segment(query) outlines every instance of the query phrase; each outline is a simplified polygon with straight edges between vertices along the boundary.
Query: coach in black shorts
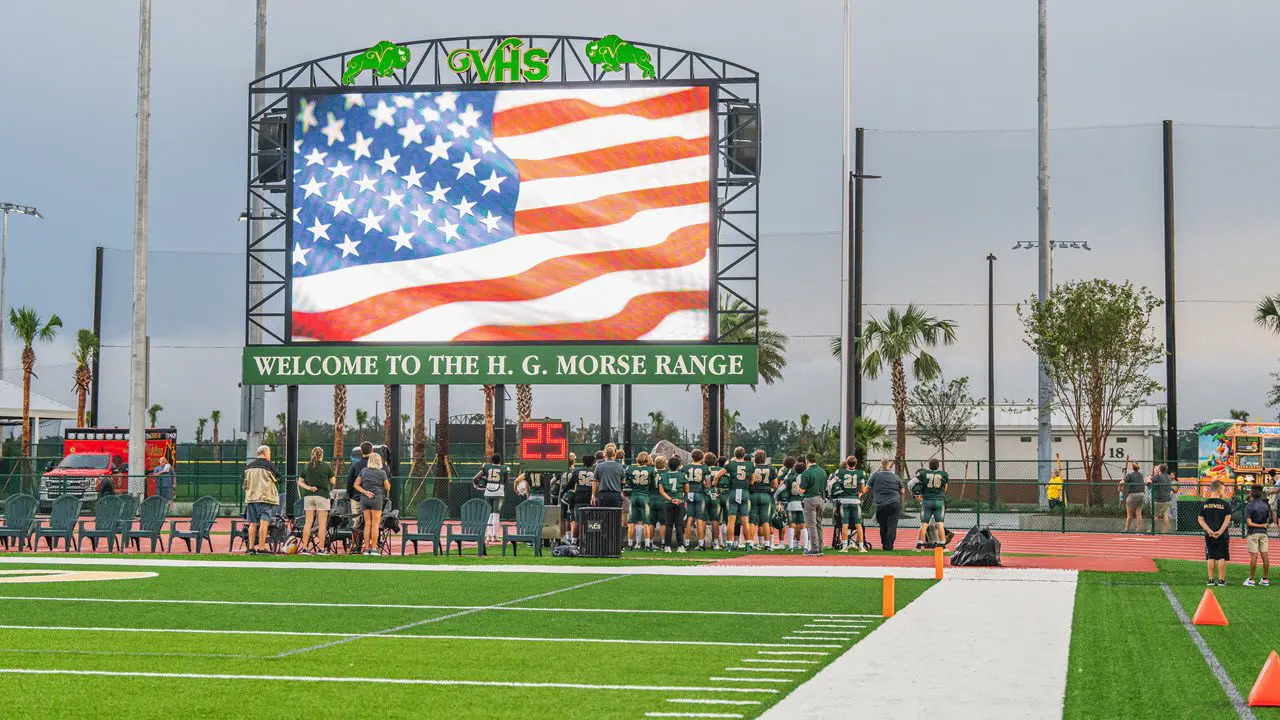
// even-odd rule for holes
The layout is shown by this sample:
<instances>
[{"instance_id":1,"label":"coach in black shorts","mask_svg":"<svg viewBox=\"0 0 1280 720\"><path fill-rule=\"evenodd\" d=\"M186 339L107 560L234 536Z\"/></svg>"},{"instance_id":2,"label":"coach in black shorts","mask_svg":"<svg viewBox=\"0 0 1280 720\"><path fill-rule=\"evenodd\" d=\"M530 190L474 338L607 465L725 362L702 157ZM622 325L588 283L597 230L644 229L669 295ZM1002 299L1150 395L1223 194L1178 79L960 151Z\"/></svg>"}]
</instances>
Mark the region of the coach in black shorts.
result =
<instances>
[{"instance_id":1,"label":"coach in black shorts","mask_svg":"<svg viewBox=\"0 0 1280 720\"><path fill-rule=\"evenodd\" d=\"M1215 585L1214 572L1217 566L1217 586L1226 586L1225 573L1226 563L1229 559L1229 552L1231 516L1230 503L1223 497L1225 488L1221 481L1213 481L1198 518L1198 523L1204 531L1208 577L1208 585Z\"/></svg>"},{"instance_id":2,"label":"coach in black shorts","mask_svg":"<svg viewBox=\"0 0 1280 720\"><path fill-rule=\"evenodd\" d=\"M622 465L616 461L616 450L612 447L606 447L604 460L596 463L592 488L591 505L603 507L616 507L620 508L622 504L621 485L624 469Z\"/></svg>"}]
</instances>

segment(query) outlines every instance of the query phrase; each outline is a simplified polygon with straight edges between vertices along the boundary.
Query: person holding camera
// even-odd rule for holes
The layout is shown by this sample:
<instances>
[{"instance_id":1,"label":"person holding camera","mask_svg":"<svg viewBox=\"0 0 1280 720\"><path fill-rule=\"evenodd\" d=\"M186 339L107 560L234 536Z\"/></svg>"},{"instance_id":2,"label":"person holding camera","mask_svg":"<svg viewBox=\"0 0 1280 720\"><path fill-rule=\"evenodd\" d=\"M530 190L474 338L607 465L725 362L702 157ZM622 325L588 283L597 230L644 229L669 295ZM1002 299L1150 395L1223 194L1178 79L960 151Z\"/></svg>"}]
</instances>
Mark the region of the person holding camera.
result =
<instances>
[{"instance_id":1,"label":"person holding camera","mask_svg":"<svg viewBox=\"0 0 1280 720\"><path fill-rule=\"evenodd\" d=\"M361 496L360 503L364 525L364 555L379 556L378 535L386 493L390 492L390 481L384 469L384 462L381 454L371 453L367 460L367 466L361 470L353 486Z\"/></svg>"}]
</instances>

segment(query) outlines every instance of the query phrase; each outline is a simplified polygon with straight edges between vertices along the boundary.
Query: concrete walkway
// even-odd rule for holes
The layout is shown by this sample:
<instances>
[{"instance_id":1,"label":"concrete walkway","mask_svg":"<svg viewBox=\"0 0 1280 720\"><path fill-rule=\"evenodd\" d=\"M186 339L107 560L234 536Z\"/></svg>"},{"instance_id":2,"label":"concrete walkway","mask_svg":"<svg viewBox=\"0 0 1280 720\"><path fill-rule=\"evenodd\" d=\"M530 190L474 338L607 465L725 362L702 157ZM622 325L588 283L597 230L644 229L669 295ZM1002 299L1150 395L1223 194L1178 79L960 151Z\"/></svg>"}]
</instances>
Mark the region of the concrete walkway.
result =
<instances>
[{"instance_id":1,"label":"concrete walkway","mask_svg":"<svg viewBox=\"0 0 1280 720\"><path fill-rule=\"evenodd\" d=\"M1049 571L1042 579L964 578L949 575L762 716L764 720L875 718L879 720L936 720L940 718L981 718L985 720L1056 720L1062 717L1076 580L1075 574Z\"/></svg>"}]
</instances>

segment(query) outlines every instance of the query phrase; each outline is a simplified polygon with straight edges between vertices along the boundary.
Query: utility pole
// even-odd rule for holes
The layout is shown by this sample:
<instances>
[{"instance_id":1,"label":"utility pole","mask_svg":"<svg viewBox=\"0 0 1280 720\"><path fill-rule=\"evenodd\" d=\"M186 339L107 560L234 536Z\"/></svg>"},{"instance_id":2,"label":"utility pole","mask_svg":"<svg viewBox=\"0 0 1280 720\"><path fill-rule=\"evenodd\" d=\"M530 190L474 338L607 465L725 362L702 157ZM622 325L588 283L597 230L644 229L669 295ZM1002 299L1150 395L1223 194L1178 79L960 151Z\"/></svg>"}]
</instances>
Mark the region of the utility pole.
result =
<instances>
[{"instance_id":1,"label":"utility pole","mask_svg":"<svg viewBox=\"0 0 1280 720\"><path fill-rule=\"evenodd\" d=\"M4 358L3 347L7 318L6 290L7 270L7 244L9 215L13 213L29 215L42 220L42 216L36 208L28 206L4 202L0 204L0 211L3 215L2 226L0 230L0 381L4 376Z\"/></svg>"},{"instance_id":2,"label":"utility pole","mask_svg":"<svg viewBox=\"0 0 1280 720\"><path fill-rule=\"evenodd\" d=\"M256 456L257 447L262 444L262 434L265 423L265 387L257 385L242 385L242 403L247 406L248 412L241 415L247 419L247 425L242 428L246 434L246 455L250 460ZM266 52L267 0L256 0L254 79L265 76ZM253 258L249 258L249 308L256 308L262 301L262 288L263 274L261 264ZM262 236L262 220L256 219L264 216L264 205L258 194L252 194L249 215L251 243ZM262 341L262 330L255 323L249 323L248 341L252 345L260 345ZM253 111L255 117L260 117L264 107L264 98L260 93L253 96ZM256 170L260 175L262 159L258 157Z\"/></svg>"},{"instance_id":3,"label":"utility pole","mask_svg":"<svg viewBox=\"0 0 1280 720\"><path fill-rule=\"evenodd\" d=\"M841 429L840 448L847 453L854 443L854 429L852 419L857 410L852 407L851 370L854 352L852 332L852 281L851 222L842 222L842 262L841 313L841 391L840 396L841 418ZM843 7L844 32L843 41L843 71L842 178L848 183L853 173L851 145L852 136L851 91L852 0L844 0ZM842 219L852 217L852 193L846 192L842 194Z\"/></svg>"},{"instance_id":4,"label":"utility pole","mask_svg":"<svg viewBox=\"0 0 1280 720\"><path fill-rule=\"evenodd\" d=\"M1047 60L1047 0L1038 0L1038 242L1039 267L1037 300L1041 303L1047 302L1052 286L1052 245L1049 240L1048 163ZM1044 360L1041 356L1038 360L1038 419L1037 474L1041 495L1045 493L1050 476L1053 452L1052 443L1051 410L1052 394Z\"/></svg>"},{"instance_id":5,"label":"utility pole","mask_svg":"<svg viewBox=\"0 0 1280 720\"><path fill-rule=\"evenodd\" d=\"M147 364L146 343L148 220L149 107L150 71L151 0L140 0L139 49L137 87L137 152L135 182L134 272L133 283L133 317L131 335L130 412L130 427L128 453L129 493L137 495L144 495L146 470L145 451L145 412Z\"/></svg>"}]
</instances>

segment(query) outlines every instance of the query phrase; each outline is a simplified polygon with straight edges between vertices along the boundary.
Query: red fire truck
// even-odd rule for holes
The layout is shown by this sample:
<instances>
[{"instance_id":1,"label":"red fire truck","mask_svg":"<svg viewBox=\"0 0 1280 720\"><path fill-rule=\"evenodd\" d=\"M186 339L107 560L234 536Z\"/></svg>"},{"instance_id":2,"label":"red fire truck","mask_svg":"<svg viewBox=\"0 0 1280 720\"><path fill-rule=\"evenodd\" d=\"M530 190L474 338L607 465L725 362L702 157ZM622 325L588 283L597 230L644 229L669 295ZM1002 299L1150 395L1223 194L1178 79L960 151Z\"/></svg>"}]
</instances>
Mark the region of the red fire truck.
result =
<instances>
[{"instance_id":1,"label":"red fire truck","mask_svg":"<svg viewBox=\"0 0 1280 720\"><path fill-rule=\"evenodd\" d=\"M127 492L129 470L127 466L129 429L125 428L72 428L64 430L64 456L58 464L42 475L38 499L42 508L48 508L54 499L63 494L71 494L90 504L98 498L100 483L106 480L112 483L116 493ZM150 428L146 430L145 450L146 464L145 473L149 475L166 456L173 462L176 446L176 428ZM157 494L155 478L147 477L145 496Z\"/></svg>"}]
</instances>

